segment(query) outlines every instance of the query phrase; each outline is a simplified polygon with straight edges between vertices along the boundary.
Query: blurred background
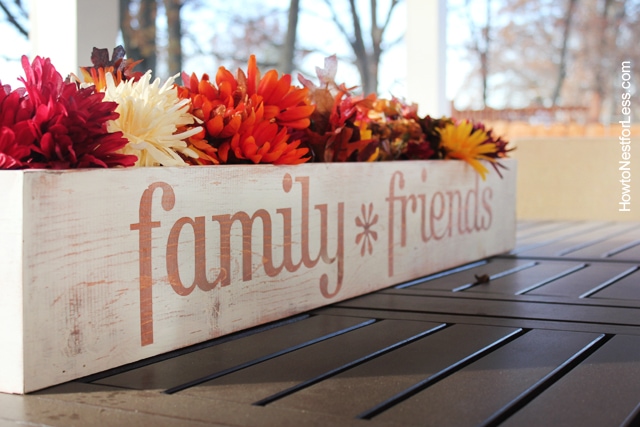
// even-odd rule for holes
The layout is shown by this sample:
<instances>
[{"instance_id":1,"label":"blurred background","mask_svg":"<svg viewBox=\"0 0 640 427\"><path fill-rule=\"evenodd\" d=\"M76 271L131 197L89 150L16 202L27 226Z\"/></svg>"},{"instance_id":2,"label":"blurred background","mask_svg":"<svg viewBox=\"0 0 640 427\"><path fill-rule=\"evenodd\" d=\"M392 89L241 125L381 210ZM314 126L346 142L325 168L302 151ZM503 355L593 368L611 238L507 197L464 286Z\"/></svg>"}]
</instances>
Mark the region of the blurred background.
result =
<instances>
[{"instance_id":1,"label":"blurred background","mask_svg":"<svg viewBox=\"0 0 640 427\"><path fill-rule=\"evenodd\" d=\"M519 147L513 154L520 160L519 194L531 195L519 201L518 213L522 218L573 217L628 219L617 211L617 198L605 203L602 198L620 197L619 142L622 120L628 120L633 141L639 136L640 97L636 77L640 75L640 0L412 0L439 3L446 6L446 84L447 114L482 121ZM161 79L182 71L214 74L219 66L245 69L248 56L255 53L261 70L272 69L314 79L316 66L322 66L324 58L335 53L339 59L337 81L383 97L397 97L412 101L407 89L407 0L119 0L119 30L117 42L124 45L129 58L145 60L138 69L151 69ZM20 56L32 52L29 37L33 24L31 7L37 0L0 0L0 82L16 87L21 73ZM64 26L65 14L72 13L61 8L58 16L47 16ZM592 164L576 154L583 151L595 160ZM551 176L544 170L564 171L561 176ZM629 109L623 111L622 98L627 97ZM85 65L89 65L91 52L87 51ZM632 217L640 218L640 205Z\"/></svg>"}]
</instances>

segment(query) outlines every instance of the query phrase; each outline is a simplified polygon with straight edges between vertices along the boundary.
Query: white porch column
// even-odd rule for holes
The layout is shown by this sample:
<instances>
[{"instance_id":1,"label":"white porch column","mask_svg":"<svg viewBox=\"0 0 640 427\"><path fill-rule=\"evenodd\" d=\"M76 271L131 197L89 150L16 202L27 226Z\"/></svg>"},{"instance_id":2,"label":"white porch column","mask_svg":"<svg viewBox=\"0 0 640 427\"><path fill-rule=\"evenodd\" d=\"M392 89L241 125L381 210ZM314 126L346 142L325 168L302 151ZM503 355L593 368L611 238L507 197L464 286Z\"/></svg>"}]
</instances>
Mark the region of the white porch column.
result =
<instances>
[{"instance_id":1,"label":"white porch column","mask_svg":"<svg viewBox=\"0 0 640 427\"><path fill-rule=\"evenodd\" d=\"M71 72L79 75L79 67L91 65L90 57L93 47L106 48L111 52L115 46L119 27L119 12L118 1L111 0L30 0L31 33L32 57L36 55L51 58L53 64L64 78Z\"/></svg>"},{"instance_id":2,"label":"white porch column","mask_svg":"<svg viewBox=\"0 0 640 427\"><path fill-rule=\"evenodd\" d=\"M446 99L446 0L407 0L407 27L405 40L407 51L407 100L419 104L419 114L440 117L444 115L449 115L449 105Z\"/></svg>"}]
</instances>

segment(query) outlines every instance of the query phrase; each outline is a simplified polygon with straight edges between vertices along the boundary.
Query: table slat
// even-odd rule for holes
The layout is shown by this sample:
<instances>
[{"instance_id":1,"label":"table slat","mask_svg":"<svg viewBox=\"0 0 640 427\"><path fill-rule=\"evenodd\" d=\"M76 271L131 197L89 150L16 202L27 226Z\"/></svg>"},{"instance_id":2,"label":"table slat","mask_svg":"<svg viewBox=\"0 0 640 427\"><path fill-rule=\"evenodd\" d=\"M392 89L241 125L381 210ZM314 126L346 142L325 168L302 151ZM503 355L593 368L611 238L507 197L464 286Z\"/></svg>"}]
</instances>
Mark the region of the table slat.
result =
<instances>
[{"instance_id":1,"label":"table slat","mask_svg":"<svg viewBox=\"0 0 640 427\"><path fill-rule=\"evenodd\" d=\"M515 404L529 393L535 392L536 386L581 352L586 350L599 336L595 334L555 331L533 330L437 383L375 417L382 421L391 421L410 425L435 426L446 426L450 427L479 425L497 413Z\"/></svg>"},{"instance_id":2,"label":"table slat","mask_svg":"<svg viewBox=\"0 0 640 427\"><path fill-rule=\"evenodd\" d=\"M323 316L316 316L217 345L165 360L94 381L94 383L136 389L159 389L164 390L198 380L205 376L251 363L257 363L266 358L340 334L374 321L364 319L343 317Z\"/></svg>"},{"instance_id":3,"label":"table slat","mask_svg":"<svg viewBox=\"0 0 640 427\"><path fill-rule=\"evenodd\" d=\"M506 421L504 426L545 425L590 426L620 426L638 404L640 393L640 337L619 335L614 337L600 349Z\"/></svg>"},{"instance_id":4,"label":"table slat","mask_svg":"<svg viewBox=\"0 0 640 427\"><path fill-rule=\"evenodd\" d=\"M403 345L409 340L418 338L446 325L428 322L385 320L318 343L264 362L184 390L180 393L202 398L231 400L250 404L287 390L302 387L309 383L320 381L325 375L340 372L355 363L360 363L385 351L391 351L395 347Z\"/></svg>"},{"instance_id":5,"label":"table slat","mask_svg":"<svg viewBox=\"0 0 640 427\"><path fill-rule=\"evenodd\" d=\"M472 316L525 319L550 320L565 322L576 322L597 323L603 325L619 325L640 326L640 308L599 305L551 304L547 302L518 300L471 298L471 296L464 295L454 298L412 294L374 293L340 303L336 307L375 309L424 313L458 314Z\"/></svg>"},{"instance_id":6,"label":"table slat","mask_svg":"<svg viewBox=\"0 0 640 427\"><path fill-rule=\"evenodd\" d=\"M489 352L495 346L513 334L517 333L519 329L468 325L454 325L408 345L299 391L274 402L270 405L307 411L326 412L352 418L372 408L406 389L430 378L445 374L456 365L478 353Z\"/></svg>"}]
</instances>

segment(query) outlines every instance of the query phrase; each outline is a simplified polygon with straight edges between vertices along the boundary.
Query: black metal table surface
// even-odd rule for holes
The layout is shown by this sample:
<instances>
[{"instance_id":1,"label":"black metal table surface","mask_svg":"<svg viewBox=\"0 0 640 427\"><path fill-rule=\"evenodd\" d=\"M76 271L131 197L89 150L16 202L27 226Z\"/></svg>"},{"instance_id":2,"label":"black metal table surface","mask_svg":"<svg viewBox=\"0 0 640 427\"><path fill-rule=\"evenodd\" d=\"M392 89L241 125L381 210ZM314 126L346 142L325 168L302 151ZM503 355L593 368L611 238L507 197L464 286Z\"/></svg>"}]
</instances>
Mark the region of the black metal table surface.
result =
<instances>
[{"instance_id":1,"label":"black metal table surface","mask_svg":"<svg viewBox=\"0 0 640 427\"><path fill-rule=\"evenodd\" d=\"M0 425L53 426L125 425L326 426L607 426L640 425L640 223L531 221L518 223L517 246L513 251L266 325L24 396L0 394Z\"/></svg>"}]
</instances>

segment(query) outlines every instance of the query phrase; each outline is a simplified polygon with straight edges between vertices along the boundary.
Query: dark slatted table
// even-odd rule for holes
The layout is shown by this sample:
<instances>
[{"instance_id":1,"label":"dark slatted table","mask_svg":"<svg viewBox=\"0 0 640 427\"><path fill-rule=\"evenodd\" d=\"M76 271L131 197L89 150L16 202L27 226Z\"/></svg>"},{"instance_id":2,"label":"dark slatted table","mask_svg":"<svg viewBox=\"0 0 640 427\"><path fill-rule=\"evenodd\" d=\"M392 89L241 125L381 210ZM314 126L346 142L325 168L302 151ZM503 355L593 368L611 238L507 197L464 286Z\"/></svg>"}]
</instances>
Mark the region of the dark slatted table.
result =
<instances>
[{"instance_id":1,"label":"dark slatted table","mask_svg":"<svg viewBox=\"0 0 640 427\"><path fill-rule=\"evenodd\" d=\"M295 426L469 426L473 425L540 426L613 426L640 425L640 224L593 222L520 222L516 247L511 253L479 261L291 318L25 396L0 395L0 425L88 426L174 425Z\"/></svg>"}]
</instances>

